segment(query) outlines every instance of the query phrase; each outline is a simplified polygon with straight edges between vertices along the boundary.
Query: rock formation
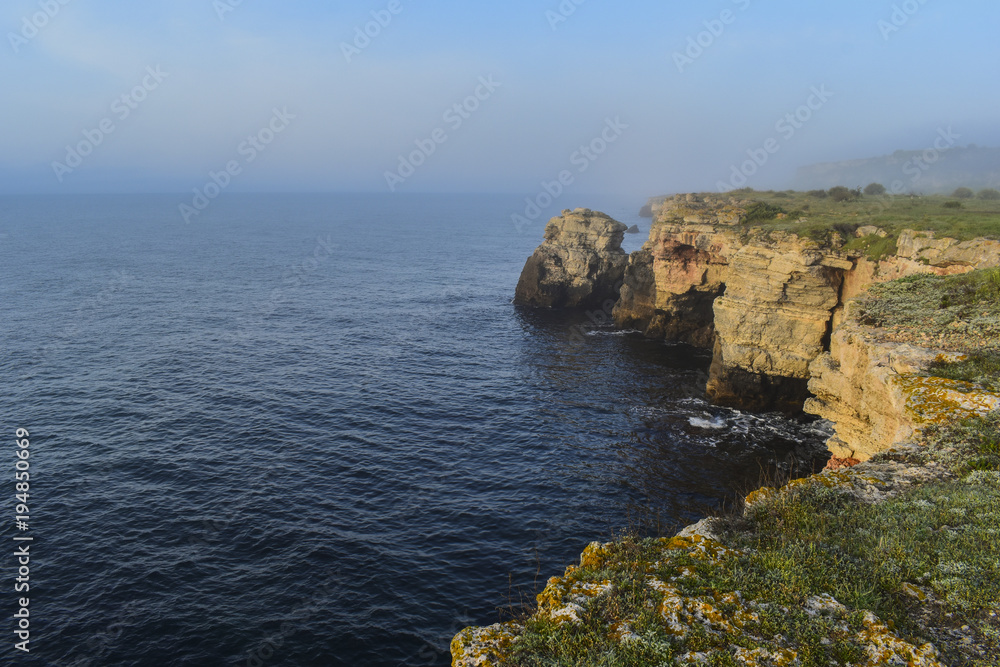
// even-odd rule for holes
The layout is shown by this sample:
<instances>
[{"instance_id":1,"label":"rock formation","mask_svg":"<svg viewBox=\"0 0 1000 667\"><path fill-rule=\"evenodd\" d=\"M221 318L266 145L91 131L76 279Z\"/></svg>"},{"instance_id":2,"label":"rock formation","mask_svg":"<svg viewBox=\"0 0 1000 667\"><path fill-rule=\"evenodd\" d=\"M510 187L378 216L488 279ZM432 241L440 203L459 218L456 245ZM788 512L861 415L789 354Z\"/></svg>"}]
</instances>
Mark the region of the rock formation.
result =
<instances>
[{"instance_id":1,"label":"rock formation","mask_svg":"<svg viewBox=\"0 0 1000 667\"><path fill-rule=\"evenodd\" d=\"M981 415L1000 408L1000 394L985 391L969 383L921 374L935 361L956 359L961 356L949 351L878 339L878 330L863 326L856 321L849 303L845 321L833 335L830 351L819 356L811 365L811 377L808 387L813 396L805 402L805 412L831 420L837 434L827 444L834 456L865 460L897 443L910 438L918 428L929 423Z\"/></svg>"},{"instance_id":2,"label":"rock formation","mask_svg":"<svg viewBox=\"0 0 1000 667\"><path fill-rule=\"evenodd\" d=\"M1000 242L981 239L965 242L936 238L932 232L902 231L895 255L873 262L858 252L846 253L838 242L823 244L791 232L756 230L745 224L751 202L732 195L686 195L650 200L656 216L646 245L626 258L619 245L623 226L600 214L578 209L550 222L544 242L527 264L517 291L517 303L549 307L598 305L616 299L613 314L618 327L641 330L650 337L683 342L715 351L706 392L717 402L758 410L800 410L809 396L810 364L831 350L835 330L844 322L844 305L872 284L924 272L947 275L1000 264ZM857 230L863 235L883 235L883 231L874 227Z\"/></svg>"},{"instance_id":3,"label":"rock formation","mask_svg":"<svg viewBox=\"0 0 1000 667\"><path fill-rule=\"evenodd\" d=\"M515 304L548 308L583 308L601 306L607 301L617 300L628 258L621 246L627 227L604 214L585 209L565 210L562 215L551 219L545 230L544 241L527 261L516 289Z\"/></svg>"}]
</instances>

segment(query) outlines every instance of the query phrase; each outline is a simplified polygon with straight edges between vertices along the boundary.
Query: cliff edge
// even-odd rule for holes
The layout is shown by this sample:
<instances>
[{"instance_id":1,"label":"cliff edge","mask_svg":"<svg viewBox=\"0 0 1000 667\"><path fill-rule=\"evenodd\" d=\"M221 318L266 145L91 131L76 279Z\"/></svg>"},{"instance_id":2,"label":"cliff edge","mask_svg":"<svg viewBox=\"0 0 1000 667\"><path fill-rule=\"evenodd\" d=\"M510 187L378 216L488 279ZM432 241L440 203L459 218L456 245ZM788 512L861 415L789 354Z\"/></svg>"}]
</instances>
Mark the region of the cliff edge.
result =
<instances>
[{"instance_id":1,"label":"cliff edge","mask_svg":"<svg viewBox=\"0 0 1000 667\"><path fill-rule=\"evenodd\" d=\"M682 665L809 666L946 665L993 666L1000 651L1000 546L996 531L1000 509L1000 268L942 276L927 273L872 286L837 312L831 350L812 361L813 408L835 419L840 437L871 445L869 450L845 452L871 458L773 488L762 488L746 497L742 511L693 524L673 538L641 539L630 537L604 544L593 542L562 576L550 578L531 613L508 623L461 631L452 642L453 665Z\"/></svg>"}]
</instances>

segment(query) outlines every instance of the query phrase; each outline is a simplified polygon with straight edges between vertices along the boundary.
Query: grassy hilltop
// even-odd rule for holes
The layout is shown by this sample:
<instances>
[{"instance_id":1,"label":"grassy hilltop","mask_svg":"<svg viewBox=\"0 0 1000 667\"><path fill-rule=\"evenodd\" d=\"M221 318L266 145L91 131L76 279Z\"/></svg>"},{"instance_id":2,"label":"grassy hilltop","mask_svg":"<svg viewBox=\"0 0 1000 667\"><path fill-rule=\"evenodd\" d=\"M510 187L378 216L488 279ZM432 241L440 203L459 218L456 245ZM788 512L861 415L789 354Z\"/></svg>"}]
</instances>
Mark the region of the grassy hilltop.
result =
<instances>
[{"instance_id":1,"label":"grassy hilltop","mask_svg":"<svg viewBox=\"0 0 1000 667\"><path fill-rule=\"evenodd\" d=\"M933 231L938 238L949 237L964 241L980 237L1000 239L1000 192L989 190L959 193L962 197L940 195L918 196L868 195L844 188L829 191L819 190L810 192L737 190L729 193L755 202L745 224L767 230L795 232L823 243L833 243L832 232L838 233L847 250L864 250L875 259L895 252L895 242L901 230ZM876 226L888 233L885 238L853 238L855 230L865 226Z\"/></svg>"}]
</instances>

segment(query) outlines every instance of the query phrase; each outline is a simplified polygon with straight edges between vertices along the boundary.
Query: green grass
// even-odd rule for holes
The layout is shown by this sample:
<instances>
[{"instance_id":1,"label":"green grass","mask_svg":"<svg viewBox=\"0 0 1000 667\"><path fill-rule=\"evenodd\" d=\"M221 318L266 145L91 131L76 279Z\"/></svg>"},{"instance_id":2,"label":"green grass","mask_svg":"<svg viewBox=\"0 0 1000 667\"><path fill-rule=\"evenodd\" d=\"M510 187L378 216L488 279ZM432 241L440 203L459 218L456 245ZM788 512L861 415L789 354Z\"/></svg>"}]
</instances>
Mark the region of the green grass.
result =
<instances>
[{"instance_id":1,"label":"green grass","mask_svg":"<svg viewBox=\"0 0 1000 667\"><path fill-rule=\"evenodd\" d=\"M1000 392L1000 350L973 351L966 360L952 363L938 362L931 365L929 372L935 376L975 383L993 392Z\"/></svg>"},{"instance_id":2,"label":"green grass","mask_svg":"<svg viewBox=\"0 0 1000 667\"><path fill-rule=\"evenodd\" d=\"M1000 268L991 268L949 277L942 277L926 274L912 276L895 281L871 286L866 296L858 298L856 317L861 324L885 329L885 333L891 340L924 344L973 355L975 359L964 365L966 376L953 378L972 380L974 375L981 376L995 372L996 355L1000 349ZM935 374L939 375L943 365L935 368ZM960 373L956 366L951 373Z\"/></svg>"},{"instance_id":3,"label":"green grass","mask_svg":"<svg viewBox=\"0 0 1000 667\"><path fill-rule=\"evenodd\" d=\"M831 231L837 223L858 226L875 225L885 230L892 236L896 236L904 229L935 231L938 237L951 237L963 241L981 237L1000 239L1000 200L976 199L963 201L960 209L945 208L944 204L954 198L943 195L930 195L912 199L908 196L863 196L860 200L851 202L836 202L829 196L821 198L804 192L782 191L755 191L743 189L730 194L779 208L790 214L786 219L773 218L753 221L753 225L767 230L793 231L821 242L831 242ZM717 198L719 194L706 194Z\"/></svg>"},{"instance_id":4,"label":"green grass","mask_svg":"<svg viewBox=\"0 0 1000 667\"><path fill-rule=\"evenodd\" d=\"M898 234L891 234L884 237L880 237L876 235L872 235L859 238L854 238L844 245L844 250L859 250L869 259L873 261L878 261L890 256L896 255L897 250Z\"/></svg>"}]
</instances>

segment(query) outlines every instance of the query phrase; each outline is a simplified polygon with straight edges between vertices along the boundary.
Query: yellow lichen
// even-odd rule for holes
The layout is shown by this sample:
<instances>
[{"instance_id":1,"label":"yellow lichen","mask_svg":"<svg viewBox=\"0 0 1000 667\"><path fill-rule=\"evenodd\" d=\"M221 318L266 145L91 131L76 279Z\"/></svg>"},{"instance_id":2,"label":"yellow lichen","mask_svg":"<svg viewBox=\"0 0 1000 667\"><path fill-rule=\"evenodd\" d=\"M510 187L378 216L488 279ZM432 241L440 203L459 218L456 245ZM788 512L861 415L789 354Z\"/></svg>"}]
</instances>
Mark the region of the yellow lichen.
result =
<instances>
[{"instance_id":1,"label":"yellow lichen","mask_svg":"<svg viewBox=\"0 0 1000 667\"><path fill-rule=\"evenodd\" d=\"M666 550L686 550L693 557L715 564L726 558L738 554L738 552L728 548L718 541L699 535L694 535L689 537L660 538L659 542Z\"/></svg>"},{"instance_id":2,"label":"yellow lichen","mask_svg":"<svg viewBox=\"0 0 1000 667\"><path fill-rule=\"evenodd\" d=\"M1000 394L986 391L971 383L943 378L908 374L894 378L895 385L900 388L906 398L905 408L917 424L945 424L970 417L983 416L994 410L1000 409Z\"/></svg>"},{"instance_id":3,"label":"yellow lichen","mask_svg":"<svg viewBox=\"0 0 1000 667\"><path fill-rule=\"evenodd\" d=\"M863 667L875 667L879 665L896 664L901 664L913 667L945 667L938 660L938 651L932 644L928 643L920 647L915 646L904 641L891 632L888 626L880 622L874 614L866 612L864 622L865 629L859 634L859 639L865 648L867 660Z\"/></svg>"},{"instance_id":4,"label":"yellow lichen","mask_svg":"<svg viewBox=\"0 0 1000 667\"><path fill-rule=\"evenodd\" d=\"M464 629L451 641L452 667L483 667L503 664L505 656L515 640L520 627L513 623L507 623L482 628L472 627Z\"/></svg>"}]
</instances>

